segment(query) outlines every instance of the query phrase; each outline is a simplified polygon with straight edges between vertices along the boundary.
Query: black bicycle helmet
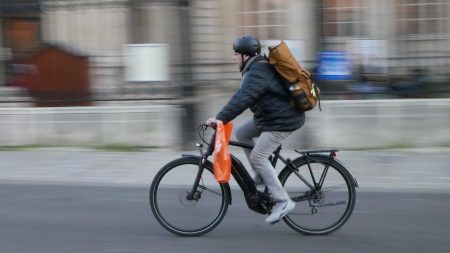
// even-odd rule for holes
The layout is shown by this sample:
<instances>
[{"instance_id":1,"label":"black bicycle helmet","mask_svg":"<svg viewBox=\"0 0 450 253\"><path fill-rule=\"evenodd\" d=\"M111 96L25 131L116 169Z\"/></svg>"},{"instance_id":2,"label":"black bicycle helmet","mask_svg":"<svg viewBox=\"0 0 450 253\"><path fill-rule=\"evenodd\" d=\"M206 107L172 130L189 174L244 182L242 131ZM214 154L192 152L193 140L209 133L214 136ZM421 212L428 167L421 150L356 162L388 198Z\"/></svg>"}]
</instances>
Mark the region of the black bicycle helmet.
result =
<instances>
[{"instance_id":1,"label":"black bicycle helmet","mask_svg":"<svg viewBox=\"0 0 450 253\"><path fill-rule=\"evenodd\" d=\"M259 40L255 37L251 35L248 35L237 38L233 45L233 50L238 53L246 55L248 55L252 57L261 53L261 46Z\"/></svg>"}]
</instances>

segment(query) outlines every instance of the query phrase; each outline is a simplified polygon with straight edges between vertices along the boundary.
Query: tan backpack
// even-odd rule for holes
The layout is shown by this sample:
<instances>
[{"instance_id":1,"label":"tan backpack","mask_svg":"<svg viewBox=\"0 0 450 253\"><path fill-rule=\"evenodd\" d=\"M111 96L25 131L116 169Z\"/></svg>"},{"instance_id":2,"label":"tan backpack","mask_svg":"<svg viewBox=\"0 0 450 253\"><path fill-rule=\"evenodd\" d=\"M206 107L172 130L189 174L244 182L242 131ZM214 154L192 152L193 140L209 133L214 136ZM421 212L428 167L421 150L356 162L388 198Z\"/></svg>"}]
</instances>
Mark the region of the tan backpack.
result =
<instances>
[{"instance_id":1,"label":"tan backpack","mask_svg":"<svg viewBox=\"0 0 450 253\"><path fill-rule=\"evenodd\" d=\"M301 67L301 66L292 54L285 42L282 41L279 45L273 47L269 47L269 64L273 66L278 73L284 78L293 98L291 105L298 110L303 111L308 111L314 108L319 102L319 108L321 111L319 98L320 90L318 87L313 81L309 72Z\"/></svg>"}]
</instances>

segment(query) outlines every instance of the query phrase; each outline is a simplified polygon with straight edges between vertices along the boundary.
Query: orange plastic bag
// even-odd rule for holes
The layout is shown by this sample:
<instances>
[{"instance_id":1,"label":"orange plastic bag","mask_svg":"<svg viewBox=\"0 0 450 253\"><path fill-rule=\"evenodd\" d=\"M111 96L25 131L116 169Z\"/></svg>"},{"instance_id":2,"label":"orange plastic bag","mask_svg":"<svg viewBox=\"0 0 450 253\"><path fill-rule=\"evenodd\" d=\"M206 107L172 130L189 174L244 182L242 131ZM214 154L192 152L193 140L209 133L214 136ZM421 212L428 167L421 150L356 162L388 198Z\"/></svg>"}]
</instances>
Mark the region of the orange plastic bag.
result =
<instances>
[{"instance_id":1,"label":"orange plastic bag","mask_svg":"<svg viewBox=\"0 0 450 253\"><path fill-rule=\"evenodd\" d=\"M226 183L229 181L231 172L231 159L228 145L231 135L233 125L230 121L228 124L224 125L222 121L217 121L215 141L213 166L214 170L214 175L216 179L219 183Z\"/></svg>"}]
</instances>

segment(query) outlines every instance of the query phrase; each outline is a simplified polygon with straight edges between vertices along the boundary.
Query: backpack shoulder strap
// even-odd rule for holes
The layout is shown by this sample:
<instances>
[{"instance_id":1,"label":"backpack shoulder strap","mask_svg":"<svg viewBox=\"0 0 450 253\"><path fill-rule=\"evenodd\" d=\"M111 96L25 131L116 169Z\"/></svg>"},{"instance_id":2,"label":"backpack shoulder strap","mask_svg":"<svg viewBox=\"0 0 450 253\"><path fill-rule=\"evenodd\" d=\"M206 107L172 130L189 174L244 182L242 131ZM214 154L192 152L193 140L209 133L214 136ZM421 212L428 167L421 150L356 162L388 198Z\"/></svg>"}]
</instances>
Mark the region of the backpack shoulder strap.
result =
<instances>
[{"instance_id":1,"label":"backpack shoulder strap","mask_svg":"<svg viewBox=\"0 0 450 253\"><path fill-rule=\"evenodd\" d=\"M266 59L264 59L259 61L256 63L266 64L270 64L268 60Z\"/></svg>"},{"instance_id":2,"label":"backpack shoulder strap","mask_svg":"<svg viewBox=\"0 0 450 253\"><path fill-rule=\"evenodd\" d=\"M268 58L264 53L263 57L264 58L260 60L256 63L265 64L270 64L268 60Z\"/></svg>"}]
</instances>

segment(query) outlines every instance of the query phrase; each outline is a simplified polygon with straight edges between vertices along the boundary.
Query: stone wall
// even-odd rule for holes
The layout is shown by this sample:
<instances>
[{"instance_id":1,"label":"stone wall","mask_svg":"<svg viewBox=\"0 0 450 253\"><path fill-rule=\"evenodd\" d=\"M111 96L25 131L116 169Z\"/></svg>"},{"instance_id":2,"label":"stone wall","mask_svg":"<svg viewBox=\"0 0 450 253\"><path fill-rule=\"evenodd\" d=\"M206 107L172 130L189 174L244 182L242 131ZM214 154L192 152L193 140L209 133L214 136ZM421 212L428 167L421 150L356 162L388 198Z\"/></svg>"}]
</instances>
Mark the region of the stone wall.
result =
<instances>
[{"instance_id":1,"label":"stone wall","mask_svg":"<svg viewBox=\"0 0 450 253\"><path fill-rule=\"evenodd\" d=\"M1 146L26 146L30 145L45 146L132 146L155 147L174 147L179 146L178 139L178 122L180 110L173 106L151 105L153 106L129 106L81 107L51 108L0 108L0 140Z\"/></svg>"},{"instance_id":2,"label":"stone wall","mask_svg":"<svg viewBox=\"0 0 450 253\"><path fill-rule=\"evenodd\" d=\"M52 108L0 108L0 146L40 145L47 146L95 146L116 145L173 148L179 148L181 137L180 120L184 109L175 105L144 105L140 106L111 106ZM322 113L317 109L307 113L307 124L290 138L286 146L290 148L329 148L352 149L421 147L450 147L450 99L420 100L378 100L356 101L322 101ZM226 102L228 95L222 94L217 96L210 95L208 101L204 100L199 108L204 108L199 113L199 124L218 111ZM235 120L236 126L250 114L246 112Z\"/></svg>"}]
</instances>

